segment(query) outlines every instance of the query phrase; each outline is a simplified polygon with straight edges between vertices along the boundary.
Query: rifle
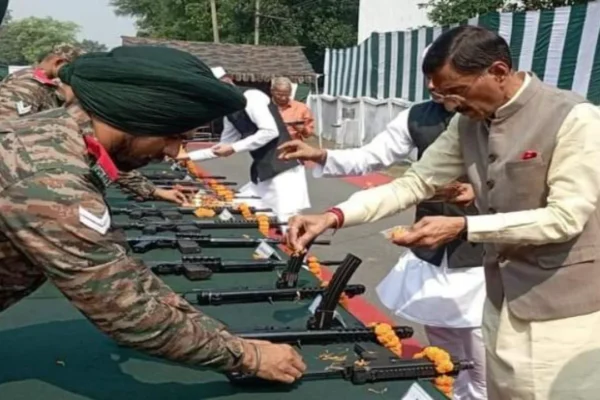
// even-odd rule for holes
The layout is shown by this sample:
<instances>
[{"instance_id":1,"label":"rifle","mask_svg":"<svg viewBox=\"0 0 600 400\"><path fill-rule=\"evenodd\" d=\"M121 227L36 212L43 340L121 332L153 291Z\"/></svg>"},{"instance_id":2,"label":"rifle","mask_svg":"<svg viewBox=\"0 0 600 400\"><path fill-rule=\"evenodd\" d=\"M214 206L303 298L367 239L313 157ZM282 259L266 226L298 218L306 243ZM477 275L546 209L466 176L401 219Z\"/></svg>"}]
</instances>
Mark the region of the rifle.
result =
<instances>
[{"instance_id":1,"label":"rifle","mask_svg":"<svg viewBox=\"0 0 600 400\"><path fill-rule=\"evenodd\" d=\"M186 220L174 222L166 222L146 221L142 220L138 222L112 223L112 229L137 230L141 230L144 235L151 235L160 232L197 232L202 230L225 229L232 229L255 228L258 226L256 221L238 220L221 221L219 220ZM278 222L274 219L269 219L269 225L278 227L286 225L287 223Z\"/></svg>"},{"instance_id":2,"label":"rifle","mask_svg":"<svg viewBox=\"0 0 600 400\"><path fill-rule=\"evenodd\" d=\"M227 330L231 333L244 339L255 340L263 340L277 343L296 344L300 345L311 344L346 343L361 342L377 342L377 336L372 328L365 327L361 328L335 328L319 330L310 330L292 329L288 327L278 327L269 326L249 331L245 331ZM396 326L391 328L401 340L412 337L413 333L413 328L406 326Z\"/></svg>"},{"instance_id":3,"label":"rifle","mask_svg":"<svg viewBox=\"0 0 600 400\"><path fill-rule=\"evenodd\" d=\"M333 342L348 343L359 341L377 341L377 336L372 328L363 327L355 328L334 327L335 315L335 310L341 295L346 290L348 281L360 264L362 260L349 253L335 272L329 284L323 292L321 301L317 307L315 313L308 321L306 330L292 329L288 327L266 327L250 330L231 331L236 335L246 339L261 340L266 340L279 343L297 344L316 343L321 344ZM391 328L401 338L407 338L412 337L413 331L412 327L399 326Z\"/></svg>"},{"instance_id":4,"label":"rifle","mask_svg":"<svg viewBox=\"0 0 600 400\"><path fill-rule=\"evenodd\" d=\"M309 299L323 294L326 289L323 287L309 287L285 289L250 289L248 287L235 290L219 291L205 290L195 291L197 304L200 305L216 305L240 303L251 303L269 301L267 302L282 301L291 301ZM366 290L365 285L348 285L343 291L349 298L363 294Z\"/></svg>"},{"instance_id":5,"label":"rifle","mask_svg":"<svg viewBox=\"0 0 600 400\"><path fill-rule=\"evenodd\" d=\"M153 249L163 249L168 248L173 249L177 249L183 254L201 253L203 247L254 247L264 242L270 244L280 244L283 242L279 239L263 238L214 238L210 235L206 235L197 233L176 233L174 237L148 236L144 236L132 238L128 238L127 241L131 247L134 253L144 253ZM319 241L314 244L330 245L330 241Z\"/></svg>"},{"instance_id":6,"label":"rifle","mask_svg":"<svg viewBox=\"0 0 600 400\"><path fill-rule=\"evenodd\" d=\"M192 281L205 280L210 278L213 273L230 273L253 272L272 271L276 268L288 265L289 261L277 260L255 260L223 261L220 257L204 256L183 256L180 261L164 262L148 262L144 263L157 275L182 275ZM339 265L341 261L321 261L321 265Z\"/></svg>"},{"instance_id":7,"label":"rifle","mask_svg":"<svg viewBox=\"0 0 600 400\"><path fill-rule=\"evenodd\" d=\"M207 280L212 276L213 272L211 269L205 267L201 264L197 263L191 263L183 261L179 262L168 262L146 263L153 273L157 275L182 275L191 281L196 281Z\"/></svg>"},{"instance_id":8,"label":"rifle","mask_svg":"<svg viewBox=\"0 0 600 400\"><path fill-rule=\"evenodd\" d=\"M126 197L127 202L128 201L134 201L137 203L149 202L156 201L156 199L150 199L142 198L138 196L134 195L131 195ZM258 200L261 198L258 196L247 196L235 195L234 198L238 200L243 199L249 199ZM169 190L173 189L173 187L169 186L162 186L161 188ZM188 192L193 191L191 192L195 192L198 190L193 190L195 189L190 187L186 191ZM192 209L195 209L202 206L197 206L199 207L195 207Z\"/></svg>"},{"instance_id":9,"label":"rifle","mask_svg":"<svg viewBox=\"0 0 600 400\"><path fill-rule=\"evenodd\" d=\"M192 187L197 188L205 187L206 183L201 181L195 180L165 179L167 178L158 178L150 180L157 186L172 186L176 185ZM218 184L225 186L235 186L238 184L235 182L223 181Z\"/></svg>"},{"instance_id":10,"label":"rifle","mask_svg":"<svg viewBox=\"0 0 600 400\"><path fill-rule=\"evenodd\" d=\"M141 219L145 217L160 217L172 220L180 220L183 215L193 215L199 207L167 207L163 208L147 207L128 208L114 207L110 209L113 215L127 215L132 219ZM217 208L210 208L215 211L216 214L223 212L223 210L227 210L232 214L241 214L241 210L234 207L215 207ZM251 213L264 212L271 212L272 210L267 208L261 209L250 207L249 209Z\"/></svg>"},{"instance_id":11,"label":"rifle","mask_svg":"<svg viewBox=\"0 0 600 400\"><path fill-rule=\"evenodd\" d=\"M331 365L321 371L306 371L300 380L305 381L311 380L338 379L348 381L356 385L388 381L433 379L441 375L436 369L435 364L426 359L404 359L397 357L371 357L367 363L356 363L336 365ZM250 385L259 384L264 385L265 381L256 377L236 372L226 374L231 382L240 385ZM471 361L452 359L453 370L446 375L456 376L461 371L473 369L475 364ZM357 344L354 349L362 357L359 350L361 346Z\"/></svg>"},{"instance_id":12,"label":"rifle","mask_svg":"<svg viewBox=\"0 0 600 400\"><path fill-rule=\"evenodd\" d=\"M161 172L143 173L143 176L150 180L161 180L165 179L174 180L184 180L189 177L192 180L186 180L191 182L198 181L198 179L204 180L207 179L220 180L224 180L227 178L224 176L204 176L200 178L192 178L187 172L183 171L171 171L167 172Z\"/></svg>"}]
</instances>

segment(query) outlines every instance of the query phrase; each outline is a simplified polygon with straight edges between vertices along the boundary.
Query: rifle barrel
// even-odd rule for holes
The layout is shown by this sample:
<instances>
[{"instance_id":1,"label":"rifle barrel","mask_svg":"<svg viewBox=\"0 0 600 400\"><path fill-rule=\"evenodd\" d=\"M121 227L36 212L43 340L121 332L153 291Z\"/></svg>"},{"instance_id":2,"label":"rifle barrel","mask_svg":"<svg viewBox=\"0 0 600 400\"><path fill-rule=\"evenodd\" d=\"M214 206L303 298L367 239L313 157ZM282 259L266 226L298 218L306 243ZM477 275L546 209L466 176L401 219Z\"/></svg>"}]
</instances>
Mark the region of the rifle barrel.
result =
<instances>
[{"instance_id":1,"label":"rifle barrel","mask_svg":"<svg viewBox=\"0 0 600 400\"><path fill-rule=\"evenodd\" d=\"M295 288L275 289L271 288L259 289L249 289L245 288L239 290L219 291L205 290L196 292L196 296L198 305L217 305L239 303L250 303L272 301L290 301L313 298L323 293L326 288L320 287L309 287L305 288ZM357 295L365 294L366 289L364 285L348 285L345 289L344 293L351 298Z\"/></svg>"},{"instance_id":2,"label":"rifle barrel","mask_svg":"<svg viewBox=\"0 0 600 400\"><path fill-rule=\"evenodd\" d=\"M366 341L377 342L377 336L372 328L333 329L323 330L295 330L288 328L277 328L271 327L263 330L247 331L236 331L231 333L244 339L259 340L264 340L277 343L297 344L295 343L310 344L347 343ZM404 339L412 337L413 333L413 328L406 326L391 327L400 339Z\"/></svg>"}]
</instances>

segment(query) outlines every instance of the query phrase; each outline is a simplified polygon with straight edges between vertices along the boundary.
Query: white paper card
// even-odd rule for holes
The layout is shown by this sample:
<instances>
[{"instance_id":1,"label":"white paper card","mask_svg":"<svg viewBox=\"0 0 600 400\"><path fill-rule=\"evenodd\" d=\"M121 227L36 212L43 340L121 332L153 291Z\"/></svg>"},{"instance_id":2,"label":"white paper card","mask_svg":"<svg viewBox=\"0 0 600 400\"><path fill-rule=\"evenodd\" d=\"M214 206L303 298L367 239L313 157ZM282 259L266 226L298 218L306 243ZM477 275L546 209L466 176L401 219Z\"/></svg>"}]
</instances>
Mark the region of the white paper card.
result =
<instances>
[{"instance_id":1,"label":"white paper card","mask_svg":"<svg viewBox=\"0 0 600 400\"><path fill-rule=\"evenodd\" d=\"M255 250L255 254L260 258L268 259L276 253L275 249L274 249L266 242L261 240L260 244L258 246Z\"/></svg>"},{"instance_id":2,"label":"white paper card","mask_svg":"<svg viewBox=\"0 0 600 400\"><path fill-rule=\"evenodd\" d=\"M309 310L312 315L314 315L321 302L323 298L322 295L318 295L313 301L309 307ZM338 321L341 325L342 327L346 328L347 326L345 322L341 316L337 311L334 311L334 315L333 318Z\"/></svg>"},{"instance_id":3,"label":"white paper card","mask_svg":"<svg viewBox=\"0 0 600 400\"><path fill-rule=\"evenodd\" d=\"M233 217L233 216L229 211L227 208L224 208L222 212L219 214L218 218L223 221L228 221L232 219Z\"/></svg>"},{"instance_id":4,"label":"white paper card","mask_svg":"<svg viewBox=\"0 0 600 400\"><path fill-rule=\"evenodd\" d=\"M322 295L317 295L309 307L309 310L312 315L314 315L316 311L322 300Z\"/></svg>"},{"instance_id":5,"label":"white paper card","mask_svg":"<svg viewBox=\"0 0 600 400\"><path fill-rule=\"evenodd\" d=\"M433 398L416 382L411 385L411 386L404 396L403 396L401 400L433 400Z\"/></svg>"}]
</instances>

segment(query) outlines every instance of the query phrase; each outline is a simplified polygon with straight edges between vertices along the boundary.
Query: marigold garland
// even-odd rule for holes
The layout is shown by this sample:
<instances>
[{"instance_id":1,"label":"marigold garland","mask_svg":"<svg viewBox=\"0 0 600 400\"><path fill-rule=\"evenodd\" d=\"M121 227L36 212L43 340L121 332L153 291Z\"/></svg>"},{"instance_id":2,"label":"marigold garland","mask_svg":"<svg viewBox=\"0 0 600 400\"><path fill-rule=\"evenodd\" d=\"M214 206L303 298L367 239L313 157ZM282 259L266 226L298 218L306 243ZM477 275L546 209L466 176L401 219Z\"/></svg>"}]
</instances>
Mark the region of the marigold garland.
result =
<instances>
[{"instance_id":1,"label":"marigold garland","mask_svg":"<svg viewBox=\"0 0 600 400\"><path fill-rule=\"evenodd\" d=\"M425 348L420 352L414 355L415 359L427 358L433 363L437 372L442 375L435 378L434 381L435 386L447 396L452 398L453 390L454 378L447 375L446 374L454 370L454 365L451 360L449 353L438 347L430 346Z\"/></svg>"},{"instance_id":2,"label":"marigold garland","mask_svg":"<svg viewBox=\"0 0 600 400\"><path fill-rule=\"evenodd\" d=\"M402 355L402 344L400 339L390 325L386 323L372 323L367 326L372 327L377 337L377 341L382 345L399 357L403 356Z\"/></svg>"},{"instance_id":3,"label":"marigold garland","mask_svg":"<svg viewBox=\"0 0 600 400\"><path fill-rule=\"evenodd\" d=\"M216 214L214 210L206 208L197 208L194 213L195 216L199 218L211 218L215 216Z\"/></svg>"},{"instance_id":4,"label":"marigold garland","mask_svg":"<svg viewBox=\"0 0 600 400\"><path fill-rule=\"evenodd\" d=\"M319 280L322 280L322 275L321 266L316 256L309 256L307 259L309 271L313 273Z\"/></svg>"},{"instance_id":5,"label":"marigold garland","mask_svg":"<svg viewBox=\"0 0 600 400\"><path fill-rule=\"evenodd\" d=\"M268 216L263 214L264 215L258 215L256 218L258 222L258 228L259 232L263 234L264 236L268 236L269 235L270 225L269 221L270 221Z\"/></svg>"},{"instance_id":6,"label":"marigold garland","mask_svg":"<svg viewBox=\"0 0 600 400\"><path fill-rule=\"evenodd\" d=\"M248 204L244 203L240 203L237 207L244 219L249 220L253 219L253 215Z\"/></svg>"}]
</instances>

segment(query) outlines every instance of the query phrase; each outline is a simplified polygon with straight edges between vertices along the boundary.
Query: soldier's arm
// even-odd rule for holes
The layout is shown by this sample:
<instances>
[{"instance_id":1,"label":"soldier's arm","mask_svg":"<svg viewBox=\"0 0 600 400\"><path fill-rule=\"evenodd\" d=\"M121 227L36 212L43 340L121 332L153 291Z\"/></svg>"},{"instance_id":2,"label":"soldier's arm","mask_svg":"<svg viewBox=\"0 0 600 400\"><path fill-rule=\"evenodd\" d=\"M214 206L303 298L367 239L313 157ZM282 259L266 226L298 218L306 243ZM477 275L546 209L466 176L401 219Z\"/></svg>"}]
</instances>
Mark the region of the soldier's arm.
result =
<instances>
[{"instance_id":1,"label":"soldier's arm","mask_svg":"<svg viewBox=\"0 0 600 400\"><path fill-rule=\"evenodd\" d=\"M12 186L3 193L0 221L3 231L20 251L37 267L41 269L65 296L100 330L121 344L174 361L221 370L238 370L246 353L252 358L250 352L244 352L244 342L227 334L221 324L198 311L169 288L146 267L129 256L121 234L108 231L111 223L107 208L100 193L81 176L65 173L48 174L44 172Z\"/></svg>"},{"instance_id":2,"label":"soldier's arm","mask_svg":"<svg viewBox=\"0 0 600 400\"><path fill-rule=\"evenodd\" d=\"M121 187L130 191L136 195L145 199L151 199L153 195L157 188L155 186L152 182L143 176L140 172L134 170L129 172L120 172L117 182Z\"/></svg>"}]
</instances>

